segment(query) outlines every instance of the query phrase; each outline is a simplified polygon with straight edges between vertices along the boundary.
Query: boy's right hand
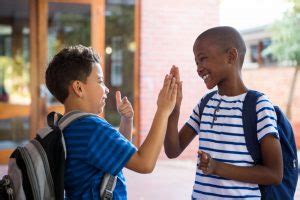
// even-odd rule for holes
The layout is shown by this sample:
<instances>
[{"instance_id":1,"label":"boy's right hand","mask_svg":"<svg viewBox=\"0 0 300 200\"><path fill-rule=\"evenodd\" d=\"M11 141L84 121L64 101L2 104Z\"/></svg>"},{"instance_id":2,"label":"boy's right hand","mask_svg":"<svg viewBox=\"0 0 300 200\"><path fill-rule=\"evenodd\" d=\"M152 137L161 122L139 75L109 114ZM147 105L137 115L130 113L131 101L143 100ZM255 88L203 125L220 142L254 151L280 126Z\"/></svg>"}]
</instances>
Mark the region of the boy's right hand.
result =
<instances>
[{"instance_id":1,"label":"boy's right hand","mask_svg":"<svg viewBox=\"0 0 300 200\"><path fill-rule=\"evenodd\" d=\"M199 164L198 168L206 175L214 174L216 169L216 162L211 156L211 155L203 151L198 150L199 160L200 161Z\"/></svg>"},{"instance_id":2,"label":"boy's right hand","mask_svg":"<svg viewBox=\"0 0 300 200\"><path fill-rule=\"evenodd\" d=\"M170 115L173 110L175 106L177 93L177 89L176 78L171 75L166 75L165 80L164 78L164 83L163 87L160 91L157 102L158 107L158 111L159 110L169 115Z\"/></svg>"},{"instance_id":3,"label":"boy's right hand","mask_svg":"<svg viewBox=\"0 0 300 200\"><path fill-rule=\"evenodd\" d=\"M180 107L182 100L183 97L182 92L182 81L180 81L180 77L179 68L177 66L173 65L170 71L170 75L171 75L176 78L176 82L178 86L177 89L177 95L175 107L177 108L181 108Z\"/></svg>"}]
</instances>

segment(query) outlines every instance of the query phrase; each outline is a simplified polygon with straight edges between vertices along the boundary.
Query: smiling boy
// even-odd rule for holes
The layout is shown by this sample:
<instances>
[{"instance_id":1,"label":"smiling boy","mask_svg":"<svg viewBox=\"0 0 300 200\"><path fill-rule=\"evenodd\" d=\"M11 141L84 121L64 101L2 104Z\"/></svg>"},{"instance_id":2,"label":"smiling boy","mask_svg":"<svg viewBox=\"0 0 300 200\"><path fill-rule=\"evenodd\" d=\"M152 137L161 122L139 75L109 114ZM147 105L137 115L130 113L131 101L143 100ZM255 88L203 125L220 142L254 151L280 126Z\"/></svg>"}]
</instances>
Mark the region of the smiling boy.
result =
<instances>
[{"instance_id":1,"label":"smiling boy","mask_svg":"<svg viewBox=\"0 0 300 200\"><path fill-rule=\"evenodd\" d=\"M161 149L166 131L167 120L175 105L177 90L177 85L174 77L167 75L157 101L157 108L150 131L140 148L138 150L131 142L131 137L134 112L130 103L126 97L122 98L120 92L116 93L117 108L121 116L121 121L119 131L113 128L106 120L96 116L103 112L107 95L109 91L104 82L104 78L99 57L91 48L78 45L65 48L55 55L48 67L46 73L46 84L51 93L63 104L66 113L77 111L94 114L76 120L63 130L64 136L66 144L67 154L65 174L65 191L66 199L100 199L100 185L103 175L107 173L117 176L116 187L113 194L113 199L127 199L126 184L122 171L124 167L139 173L150 173L153 171Z\"/></svg>"},{"instance_id":2,"label":"smiling boy","mask_svg":"<svg viewBox=\"0 0 300 200\"><path fill-rule=\"evenodd\" d=\"M199 161L197 167L192 195L192 199L261 199L261 193L258 184L263 185L275 185L281 182L283 174L283 168L281 148L277 129L276 116L273 105L265 95L259 97L256 103L257 123L257 139L260 144L263 164L255 164L246 146L245 137L243 128L242 111L244 101L248 91L241 77L241 71L246 51L246 46L240 34L234 28L224 26L209 29L200 34L194 43L193 50L197 67L197 74L203 79L205 84L208 89L212 89L217 86L217 91L208 101L203 110L201 110L201 102L204 98L195 106L189 119L185 125L178 131L178 121L182 97L181 86L178 92L176 105L172 113L169 118L167 132L164 144L166 154L170 158L174 158L180 155L197 135L199 139ZM179 71L177 67L172 67L171 72L179 82Z\"/></svg>"}]
</instances>

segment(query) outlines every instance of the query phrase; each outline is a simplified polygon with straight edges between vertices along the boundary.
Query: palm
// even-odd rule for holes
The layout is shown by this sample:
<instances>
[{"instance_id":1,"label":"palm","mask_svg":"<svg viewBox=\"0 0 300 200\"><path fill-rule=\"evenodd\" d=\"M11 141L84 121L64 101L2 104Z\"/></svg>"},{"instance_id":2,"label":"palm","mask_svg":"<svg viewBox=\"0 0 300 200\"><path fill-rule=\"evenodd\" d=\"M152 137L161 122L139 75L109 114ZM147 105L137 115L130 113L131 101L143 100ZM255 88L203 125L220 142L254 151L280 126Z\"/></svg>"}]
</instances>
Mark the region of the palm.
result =
<instances>
[{"instance_id":1,"label":"palm","mask_svg":"<svg viewBox=\"0 0 300 200\"><path fill-rule=\"evenodd\" d=\"M174 66L173 66L170 71L170 74L176 78L176 82L178 86L177 92L176 103L176 107L180 106L181 105L182 97L183 99L182 90L182 82L180 80L180 75L178 67Z\"/></svg>"}]
</instances>

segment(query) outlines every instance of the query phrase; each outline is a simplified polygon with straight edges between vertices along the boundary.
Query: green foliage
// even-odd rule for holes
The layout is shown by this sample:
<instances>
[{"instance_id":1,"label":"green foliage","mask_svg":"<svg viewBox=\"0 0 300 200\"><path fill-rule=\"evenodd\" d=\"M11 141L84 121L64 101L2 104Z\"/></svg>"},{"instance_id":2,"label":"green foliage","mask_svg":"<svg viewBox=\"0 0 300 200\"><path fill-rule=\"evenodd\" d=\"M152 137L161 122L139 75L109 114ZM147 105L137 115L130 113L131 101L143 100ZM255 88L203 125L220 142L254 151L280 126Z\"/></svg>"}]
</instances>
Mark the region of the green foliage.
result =
<instances>
[{"instance_id":1,"label":"green foliage","mask_svg":"<svg viewBox=\"0 0 300 200\"><path fill-rule=\"evenodd\" d=\"M19 55L17 55L13 58L5 56L0 56L0 85L4 86L6 89L10 97L14 102L23 103L29 102L30 97L29 88L30 75L29 70L29 63L26 63L23 58Z\"/></svg>"},{"instance_id":2,"label":"green foliage","mask_svg":"<svg viewBox=\"0 0 300 200\"><path fill-rule=\"evenodd\" d=\"M272 53L278 61L282 62L287 61L292 62L292 64L297 66L300 65L300 8L300 0L288 0L292 4L291 9L287 10L281 20L275 22L271 28L272 35L271 39L272 43L269 48L268 47L264 53Z\"/></svg>"},{"instance_id":3,"label":"green foliage","mask_svg":"<svg viewBox=\"0 0 300 200\"><path fill-rule=\"evenodd\" d=\"M90 46L91 45L90 26L90 18L89 16L74 14L65 13L67 14L62 14L58 15L58 16L51 25L55 32L50 32L48 41L49 47L49 58L50 58L60 50L67 46L81 44L86 46Z\"/></svg>"}]
</instances>

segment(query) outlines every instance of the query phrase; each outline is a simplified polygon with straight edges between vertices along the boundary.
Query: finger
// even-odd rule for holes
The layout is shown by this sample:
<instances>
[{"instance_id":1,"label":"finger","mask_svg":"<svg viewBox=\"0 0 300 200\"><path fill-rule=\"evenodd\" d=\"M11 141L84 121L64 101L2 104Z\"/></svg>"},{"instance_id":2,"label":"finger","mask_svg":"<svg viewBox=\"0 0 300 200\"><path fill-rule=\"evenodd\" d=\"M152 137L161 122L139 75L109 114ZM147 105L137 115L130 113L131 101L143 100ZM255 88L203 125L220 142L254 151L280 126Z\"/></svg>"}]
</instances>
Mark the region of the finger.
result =
<instances>
[{"instance_id":1,"label":"finger","mask_svg":"<svg viewBox=\"0 0 300 200\"><path fill-rule=\"evenodd\" d=\"M125 103L129 103L129 101L126 95L125 97L123 97L122 101Z\"/></svg>"},{"instance_id":2,"label":"finger","mask_svg":"<svg viewBox=\"0 0 300 200\"><path fill-rule=\"evenodd\" d=\"M117 107L119 107L122 101L121 98L121 92L120 91L116 91L115 97L116 95L116 101Z\"/></svg>"},{"instance_id":3,"label":"finger","mask_svg":"<svg viewBox=\"0 0 300 200\"><path fill-rule=\"evenodd\" d=\"M178 84L178 91L182 91L182 87L183 81L180 81Z\"/></svg>"},{"instance_id":4,"label":"finger","mask_svg":"<svg viewBox=\"0 0 300 200\"><path fill-rule=\"evenodd\" d=\"M119 110L119 112L125 113L132 110L132 107L127 105L128 106L121 106Z\"/></svg>"},{"instance_id":5,"label":"finger","mask_svg":"<svg viewBox=\"0 0 300 200\"><path fill-rule=\"evenodd\" d=\"M198 150L198 154L200 157L200 162L204 163L208 163L209 161L209 159L208 154L200 150Z\"/></svg>"},{"instance_id":6,"label":"finger","mask_svg":"<svg viewBox=\"0 0 300 200\"><path fill-rule=\"evenodd\" d=\"M205 153L204 152L201 156L201 162L206 163L206 165L209 161L208 155Z\"/></svg>"},{"instance_id":7,"label":"finger","mask_svg":"<svg viewBox=\"0 0 300 200\"><path fill-rule=\"evenodd\" d=\"M175 74L174 75L175 71L174 73L175 66L173 64L170 70L170 74L174 76Z\"/></svg>"},{"instance_id":8,"label":"finger","mask_svg":"<svg viewBox=\"0 0 300 200\"><path fill-rule=\"evenodd\" d=\"M173 74L175 77L177 81L178 84L180 81L180 77L179 68L177 66L173 65L174 69L172 70L174 71Z\"/></svg>"},{"instance_id":9,"label":"finger","mask_svg":"<svg viewBox=\"0 0 300 200\"><path fill-rule=\"evenodd\" d=\"M172 80L170 75L166 75L166 77L164 81L163 91L164 89L167 93L168 91Z\"/></svg>"},{"instance_id":10,"label":"finger","mask_svg":"<svg viewBox=\"0 0 300 200\"><path fill-rule=\"evenodd\" d=\"M203 152L200 150L198 150L198 154L201 158L201 156Z\"/></svg>"},{"instance_id":11,"label":"finger","mask_svg":"<svg viewBox=\"0 0 300 200\"><path fill-rule=\"evenodd\" d=\"M177 78L173 77L170 84L168 92L169 97L172 97L172 93L176 84L176 79Z\"/></svg>"},{"instance_id":12,"label":"finger","mask_svg":"<svg viewBox=\"0 0 300 200\"><path fill-rule=\"evenodd\" d=\"M172 89L171 99L172 101L176 101L176 98L178 94L178 88L177 90L178 86L179 85L175 84L173 90Z\"/></svg>"}]
</instances>

